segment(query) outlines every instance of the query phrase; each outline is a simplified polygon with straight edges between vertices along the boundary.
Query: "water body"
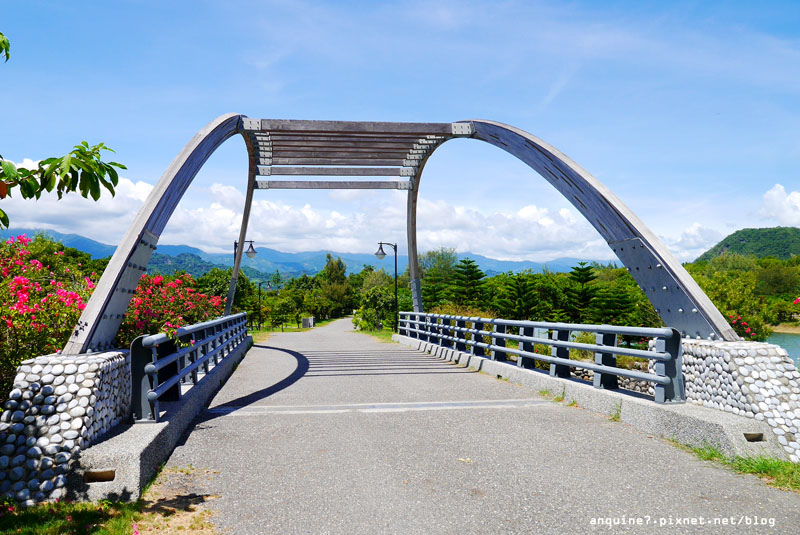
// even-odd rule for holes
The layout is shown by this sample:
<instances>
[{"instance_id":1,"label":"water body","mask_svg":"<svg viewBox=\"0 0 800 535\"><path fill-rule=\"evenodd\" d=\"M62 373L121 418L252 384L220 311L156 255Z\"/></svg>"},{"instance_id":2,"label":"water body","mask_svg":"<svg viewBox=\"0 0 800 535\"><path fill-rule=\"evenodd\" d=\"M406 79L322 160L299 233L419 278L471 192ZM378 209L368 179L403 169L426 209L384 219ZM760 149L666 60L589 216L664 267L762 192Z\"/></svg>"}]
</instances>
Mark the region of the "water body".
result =
<instances>
[{"instance_id":1,"label":"water body","mask_svg":"<svg viewBox=\"0 0 800 535\"><path fill-rule=\"evenodd\" d=\"M800 334L773 333L766 341L766 342L778 345L786 349L790 357L794 360L796 365L800 366Z\"/></svg>"}]
</instances>

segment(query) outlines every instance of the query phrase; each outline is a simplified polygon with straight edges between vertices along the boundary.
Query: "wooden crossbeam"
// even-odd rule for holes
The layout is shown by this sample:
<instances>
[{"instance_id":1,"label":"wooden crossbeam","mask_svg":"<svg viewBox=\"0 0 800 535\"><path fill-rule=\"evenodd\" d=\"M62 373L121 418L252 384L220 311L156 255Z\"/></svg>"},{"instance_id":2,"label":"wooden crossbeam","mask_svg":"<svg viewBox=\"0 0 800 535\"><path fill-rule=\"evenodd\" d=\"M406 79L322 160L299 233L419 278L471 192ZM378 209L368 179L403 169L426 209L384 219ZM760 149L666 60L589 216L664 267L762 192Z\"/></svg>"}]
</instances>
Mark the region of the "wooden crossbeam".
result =
<instances>
[{"instance_id":1,"label":"wooden crossbeam","mask_svg":"<svg viewBox=\"0 0 800 535\"><path fill-rule=\"evenodd\" d=\"M370 159L366 158L362 159L356 158L310 158L292 157L288 158L282 157L272 157L272 165L329 165L348 166L352 165L357 166L403 166L405 160L401 158L397 159Z\"/></svg>"},{"instance_id":2,"label":"wooden crossbeam","mask_svg":"<svg viewBox=\"0 0 800 535\"><path fill-rule=\"evenodd\" d=\"M402 173L402 168L392 167L279 167L259 166L259 172L261 176L278 175L313 176L404 176Z\"/></svg>"},{"instance_id":3,"label":"wooden crossbeam","mask_svg":"<svg viewBox=\"0 0 800 535\"><path fill-rule=\"evenodd\" d=\"M338 121L296 120L261 119L261 130L272 132L295 132L346 133L391 134L417 134L422 135L433 134L452 135L452 123L414 123L380 122Z\"/></svg>"},{"instance_id":4,"label":"wooden crossbeam","mask_svg":"<svg viewBox=\"0 0 800 535\"><path fill-rule=\"evenodd\" d=\"M298 181L280 180L276 181L270 180L256 180L256 189L386 189L411 190L411 182L407 180L393 181Z\"/></svg>"},{"instance_id":5,"label":"wooden crossbeam","mask_svg":"<svg viewBox=\"0 0 800 535\"><path fill-rule=\"evenodd\" d=\"M416 144L416 137L414 140L391 142L375 142L359 141L341 140L319 141L277 140L270 140L270 144L274 147L306 148L307 147L321 150L334 149L339 149L346 147L361 150L386 149L408 149L412 147Z\"/></svg>"},{"instance_id":6,"label":"wooden crossbeam","mask_svg":"<svg viewBox=\"0 0 800 535\"><path fill-rule=\"evenodd\" d=\"M317 151L301 151L295 150L277 149L273 147L272 152L273 157L280 158L314 158L337 159L345 158L354 159L389 159L396 158L401 159L405 157L409 151L375 152L359 152L339 151L335 152Z\"/></svg>"}]
</instances>

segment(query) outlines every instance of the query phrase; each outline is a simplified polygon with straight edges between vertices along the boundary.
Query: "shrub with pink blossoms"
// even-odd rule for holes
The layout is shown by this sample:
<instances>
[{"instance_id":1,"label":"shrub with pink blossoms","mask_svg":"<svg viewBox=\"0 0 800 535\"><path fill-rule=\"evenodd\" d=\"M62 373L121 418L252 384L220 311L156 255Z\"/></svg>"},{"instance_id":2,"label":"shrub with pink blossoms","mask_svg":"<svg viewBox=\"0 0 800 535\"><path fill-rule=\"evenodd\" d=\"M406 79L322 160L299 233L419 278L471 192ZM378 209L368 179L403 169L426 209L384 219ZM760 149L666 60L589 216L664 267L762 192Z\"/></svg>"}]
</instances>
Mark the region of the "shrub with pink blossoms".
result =
<instances>
[{"instance_id":1,"label":"shrub with pink blossoms","mask_svg":"<svg viewBox=\"0 0 800 535\"><path fill-rule=\"evenodd\" d=\"M116 340L118 347L128 347L135 338L142 334L155 334L161 332L173 336L179 327L210 320L222 316L224 312L224 302L219 296L209 296L196 291L194 279L188 274L172 277L144 274L141 279L128 309L125 315Z\"/></svg>"},{"instance_id":2,"label":"shrub with pink blossoms","mask_svg":"<svg viewBox=\"0 0 800 535\"><path fill-rule=\"evenodd\" d=\"M4 393L9 391L18 363L25 359L58 351L68 338L95 285L96 273L84 274L78 266L64 262L63 254L51 253L52 258L40 256L36 259L31 251L31 239L23 235L0 242L0 390Z\"/></svg>"}]
</instances>

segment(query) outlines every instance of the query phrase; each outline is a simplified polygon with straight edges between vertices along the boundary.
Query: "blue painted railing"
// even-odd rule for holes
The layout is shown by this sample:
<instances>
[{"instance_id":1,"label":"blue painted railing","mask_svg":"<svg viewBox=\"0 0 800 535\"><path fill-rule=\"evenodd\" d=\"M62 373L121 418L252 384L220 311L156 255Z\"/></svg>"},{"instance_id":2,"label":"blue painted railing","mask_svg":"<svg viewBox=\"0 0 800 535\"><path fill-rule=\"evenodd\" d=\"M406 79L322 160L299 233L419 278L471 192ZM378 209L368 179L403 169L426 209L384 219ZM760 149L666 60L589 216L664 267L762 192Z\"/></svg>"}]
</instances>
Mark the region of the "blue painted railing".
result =
<instances>
[{"instance_id":1,"label":"blue painted railing","mask_svg":"<svg viewBox=\"0 0 800 535\"><path fill-rule=\"evenodd\" d=\"M517 367L534 368L534 360L550 363L550 376L566 378L570 376L570 367L594 371L594 384L596 388L617 389L617 375L654 383L654 398L657 403L683 403L686 399L682 373L682 350L680 333L674 329L538 322L409 312L400 312L399 334L500 361L507 361L509 353L517 356ZM654 374L616 367L616 355L624 355L652 360ZM617 335L655 338L654 351L650 351L616 346ZM572 332L592 332L596 334L595 345L571 341ZM594 352L594 362L569 359L569 348ZM534 353L534 344L545 344L551 348L551 355ZM507 347L507 340L519 341L519 349ZM508 332L510 328L516 329L518 334ZM537 332L546 334L537 337Z\"/></svg>"},{"instance_id":2,"label":"blue painted railing","mask_svg":"<svg viewBox=\"0 0 800 535\"><path fill-rule=\"evenodd\" d=\"M131 346L132 402L135 422L158 422L160 413L159 401L178 401L183 394L182 386L194 386L224 360L247 350L247 313L240 313L177 329L175 340L165 334L143 335L136 339Z\"/></svg>"}]
</instances>

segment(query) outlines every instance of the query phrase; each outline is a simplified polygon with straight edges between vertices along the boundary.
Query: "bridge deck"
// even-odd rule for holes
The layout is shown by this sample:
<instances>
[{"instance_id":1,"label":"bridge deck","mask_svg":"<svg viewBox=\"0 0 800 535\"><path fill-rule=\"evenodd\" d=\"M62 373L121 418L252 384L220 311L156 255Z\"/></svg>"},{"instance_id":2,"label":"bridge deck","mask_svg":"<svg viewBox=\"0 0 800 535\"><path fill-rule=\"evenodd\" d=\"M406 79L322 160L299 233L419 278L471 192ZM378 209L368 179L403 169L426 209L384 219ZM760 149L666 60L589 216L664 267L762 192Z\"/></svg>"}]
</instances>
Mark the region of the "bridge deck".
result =
<instances>
[{"instance_id":1,"label":"bridge deck","mask_svg":"<svg viewBox=\"0 0 800 535\"><path fill-rule=\"evenodd\" d=\"M459 368L401 346L380 343L351 331L348 319L306 333L276 334L266 343L253 348L170 459L169 466L206 468L219 473L196 483L198 494L220 496L209 502L219 526L236 534L287 533L578 533L595 531L592 518L641 518L644 525L631 531L653 533L653 522L727 517L775 519L774 533L795 533L800 519L800 496L770 488L755 478L737 475L705 462L666 443L589 411L541 400L535 392L486 375ZM673 526L669 533L730 533L730 526Z\"/></svg>"}]
</instances>

